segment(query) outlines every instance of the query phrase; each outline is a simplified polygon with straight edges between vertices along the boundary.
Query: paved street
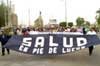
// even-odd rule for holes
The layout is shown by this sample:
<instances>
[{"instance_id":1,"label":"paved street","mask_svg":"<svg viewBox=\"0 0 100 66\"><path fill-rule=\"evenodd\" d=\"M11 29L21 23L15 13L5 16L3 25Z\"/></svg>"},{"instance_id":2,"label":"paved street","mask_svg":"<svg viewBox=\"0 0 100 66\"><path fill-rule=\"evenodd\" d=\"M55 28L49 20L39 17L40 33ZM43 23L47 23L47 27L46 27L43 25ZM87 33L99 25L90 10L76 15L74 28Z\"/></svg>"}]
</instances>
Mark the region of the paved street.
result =
<instances>
[{"instance_id":1,"label":"paved street","mask_svg":"<svg viewBox=\"0 0 100 66\"><path fill-rule=\"evenodd\" d=\"M68 54L61 56L57 56L47 57L33 56L25 54L23 54L13 51L12 50L10 55L0 56L0 66L100 66L100 45L98 45L94 50L93 55L91 56L88 55L88 49L81 50L73 53Z\"/></svg>"}]
</instances>

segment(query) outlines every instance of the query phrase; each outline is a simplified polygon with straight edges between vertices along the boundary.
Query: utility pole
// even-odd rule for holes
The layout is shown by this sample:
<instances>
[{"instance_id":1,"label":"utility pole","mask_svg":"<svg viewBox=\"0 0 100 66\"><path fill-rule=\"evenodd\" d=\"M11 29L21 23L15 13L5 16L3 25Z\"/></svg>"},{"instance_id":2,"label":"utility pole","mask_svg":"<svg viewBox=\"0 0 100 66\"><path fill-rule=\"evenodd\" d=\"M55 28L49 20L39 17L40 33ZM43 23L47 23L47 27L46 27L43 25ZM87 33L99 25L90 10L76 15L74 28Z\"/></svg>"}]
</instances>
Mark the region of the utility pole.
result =
<instances>
[{"instance_id":1,"label":"utility pole","mask_svg":"<svg viewBox=\"0 0 100 66\"><path fill-rule=\"evenodd\" d=\"M67 23L67 0L61 0L64 1L64 8L65 16L64 14L65 18L65 22Z\"/></svg>"},{"instance_id":2,"label":"utility pole","mask_svg":"<svg viewBox=\"0 0 100 66\"><path fill-rule=\"evenodd\" d=\"M7 25L9 25L9 1L7 0L7 11L6 9L7 15L7 16L6 20L7 18L6 22L7 20Z\"/></svg>"},{"instance_id":3,"label":"utility pole","mask_svg":"<svg viewBox=\"0 0 100 66\"><path fill-rule=\"evenodd\" d=\"M28 9L28 13L29 19L29 27L30 25L30 9Z\"/></svg>"},{"instance_id":4,"label":"utility pole","mask_svg":"<svg viewBox=\"0 0 100 66\"><path fill-rule=\"evenodd\" d=\"M12 15L11 8L11 0L7 0L7 13L8 15L6 19L7 19L8 26L12 27L10 26L12 26L11 19L11 13Z\"/></svg>"},{"instance_id":5,"label":"utility pole","mask_svg":"<svg viewBox=\"0 0 100 66\"><path fill-rule=\"evenodd\" d=\"M65 22L67 22L67 0L65 0Z\"/></svg>"},{"instance_id":6,"label":"utility pole","mask_svg":"<svg viewBox=\"0 0 100 66\"><path fill-rule=\"evenodd\" d=\"M9 6L10 7L9 12L9 18L10 26L12 27L13 26L11 17L12 13L12 1L10 0L9 3L10 3Z\"/></svg>"}]
</instances>

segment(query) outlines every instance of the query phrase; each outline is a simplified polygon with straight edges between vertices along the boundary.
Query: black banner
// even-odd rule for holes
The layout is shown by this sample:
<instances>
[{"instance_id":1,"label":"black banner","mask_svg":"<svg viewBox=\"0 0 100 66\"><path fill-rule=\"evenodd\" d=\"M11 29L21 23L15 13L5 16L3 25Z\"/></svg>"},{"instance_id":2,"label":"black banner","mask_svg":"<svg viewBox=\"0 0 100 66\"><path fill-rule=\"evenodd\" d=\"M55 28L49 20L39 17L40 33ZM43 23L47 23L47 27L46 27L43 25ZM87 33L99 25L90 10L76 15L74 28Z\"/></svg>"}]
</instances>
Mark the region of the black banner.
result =
<instances>
[{"instance_id":1,"label":"black banner","mask_svg":"<svg viewBox=\"0 0 100 66\"><path fill-rule=\"evenodd\" d=\"M9 40L5 46L7 48L17 51L28 54L37 55L58 55L72 52L86 48L87 48L94 45L100 44L100 42L99 38L95 35L78 35L62 34L55 34L51 33L49 34L37 34L24 36L20 35L16 35L12 36L10 40Z\"/></svg>"}]
</instances>

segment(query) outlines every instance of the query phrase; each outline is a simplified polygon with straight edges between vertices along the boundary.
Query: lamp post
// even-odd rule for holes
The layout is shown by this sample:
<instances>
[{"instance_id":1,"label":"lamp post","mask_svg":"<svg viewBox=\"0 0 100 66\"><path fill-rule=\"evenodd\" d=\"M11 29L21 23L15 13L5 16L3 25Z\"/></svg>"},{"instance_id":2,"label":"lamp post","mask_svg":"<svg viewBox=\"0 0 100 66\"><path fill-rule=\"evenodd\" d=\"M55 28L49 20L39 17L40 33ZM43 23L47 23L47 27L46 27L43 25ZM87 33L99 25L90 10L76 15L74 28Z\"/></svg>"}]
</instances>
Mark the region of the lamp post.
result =
<instances>
[{"instance_id":1,"label":"lamp post","mask_svg":"<svg viewBox=\"0 0 100 66\"><path fill-rule=\"evenodd\" d=\"M7 10L8 14L7 12L8 16L8 26L12 27L10 26L12 26L11 18L12 10L11 12L12 7L12 3L11 0L7 0L7 6L8 6Z\"/></svg>"},{"instance_id":2,"label":"lamp post","mask_svg":"<svg viewBox=\"0 0 100 66\"><path fill-rule=\"evenodd\" d=\"M67 23L67 0L63 0L64 2L64 8L65 16L64 14L65 18L65 22Z\"/></svg>"},{"instance_id":3,"label":"lamp post","mask_svg":"<svg viewBox=\"0 0 100 66\"><path fill-rule=\"evenodd\" d=\"M30 9L29 7L28 11L29 23L29 27L30 25Z\"/></svg>"},{"instance_id":4,"label":"lamp post","mask_svg":"<svg viewBox=\"0 0 100 66\"><path fill-rule=\"evenodd\" d=\"M65 22L67 22L67 1L65 0Z\"/></svg>"}]
</instances>

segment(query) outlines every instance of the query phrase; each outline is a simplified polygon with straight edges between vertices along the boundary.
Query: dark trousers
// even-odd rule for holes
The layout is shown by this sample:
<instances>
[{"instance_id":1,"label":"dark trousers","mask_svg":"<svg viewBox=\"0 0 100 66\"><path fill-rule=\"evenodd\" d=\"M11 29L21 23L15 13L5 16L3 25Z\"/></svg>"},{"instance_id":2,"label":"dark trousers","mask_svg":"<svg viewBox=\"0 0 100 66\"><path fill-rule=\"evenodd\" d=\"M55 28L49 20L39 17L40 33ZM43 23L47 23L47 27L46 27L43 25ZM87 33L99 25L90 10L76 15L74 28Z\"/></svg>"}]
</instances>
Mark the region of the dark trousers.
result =
<instances>
[{"instance_id":1,"label":"dark trousers","mask_svg":"<svg viewBox=\"0 0 100 66\"><path fill-rule=\"evenodd\" d=\"M5 45L2 45L2 55L3 57L5 54L5 50L7 50L7 53L10 54L10 50L6 48L3 47Z\"/></svg>"},{"instance_id":2,"label":"dark trousers","mask_svg":"<svg viewBox=\"0 0 100 66\"><path fill-rule=\"evenodd\" d=\"M91 57L93 50L93 46L90 46L89 49L89 54Z\"/></svg>"}]
</instances>

